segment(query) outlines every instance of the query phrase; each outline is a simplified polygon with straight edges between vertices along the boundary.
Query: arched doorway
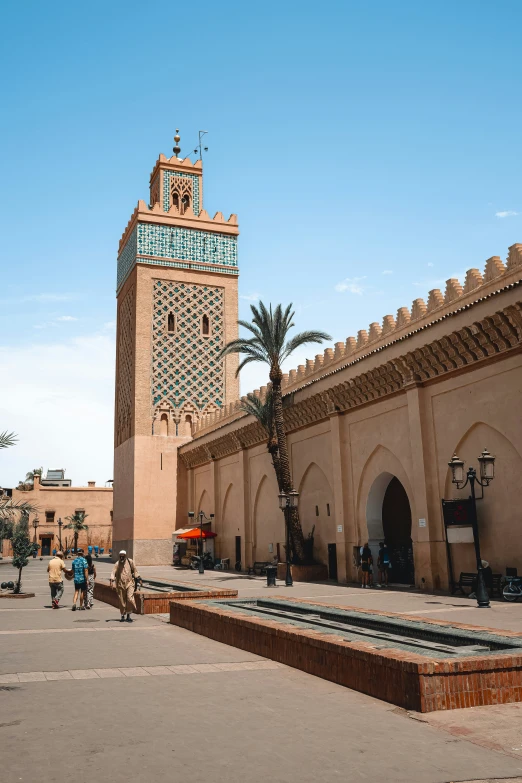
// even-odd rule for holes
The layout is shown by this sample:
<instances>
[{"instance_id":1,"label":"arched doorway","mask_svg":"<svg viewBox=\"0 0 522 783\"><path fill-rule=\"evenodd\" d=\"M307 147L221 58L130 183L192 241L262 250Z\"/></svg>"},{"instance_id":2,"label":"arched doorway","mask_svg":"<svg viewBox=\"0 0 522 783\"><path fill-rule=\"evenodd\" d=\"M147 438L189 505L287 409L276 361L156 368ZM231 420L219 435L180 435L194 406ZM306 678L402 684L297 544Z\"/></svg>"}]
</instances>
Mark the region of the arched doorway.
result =
<instances>
[{"instance_id":1,"label":"arched doorway","mask_svg":"<svg viewBox=\"0 0 522 783\"><path fill-rule=\"evenodd\" d=\"M412 539L411 535L412 523L411 510L407 494L401 482L394 476L387 487L384 496L382 507L382 521L384 540L390 551L390 557L392 568L389 577L390 581L401 584L415 584L415 578Z\"/></svg>"},{"instance_id":2,"label":"arched doorway","mask_svg":"<svg viewBox=\"0 0 522 783\"><path fill-rule=\"evenodd\" d=\"M375 479L369 492L366 510L366 515L368 534L368 542L374 558L374 581L378 580L377 563L379 544L382 540L387 544L390 554L391 569L389 575L389 582L401 584L415 584L413 549L411 536L412 518L410 505L407 493L399 479L391 473L383 472Z\"/></svg>"}]
</instances>

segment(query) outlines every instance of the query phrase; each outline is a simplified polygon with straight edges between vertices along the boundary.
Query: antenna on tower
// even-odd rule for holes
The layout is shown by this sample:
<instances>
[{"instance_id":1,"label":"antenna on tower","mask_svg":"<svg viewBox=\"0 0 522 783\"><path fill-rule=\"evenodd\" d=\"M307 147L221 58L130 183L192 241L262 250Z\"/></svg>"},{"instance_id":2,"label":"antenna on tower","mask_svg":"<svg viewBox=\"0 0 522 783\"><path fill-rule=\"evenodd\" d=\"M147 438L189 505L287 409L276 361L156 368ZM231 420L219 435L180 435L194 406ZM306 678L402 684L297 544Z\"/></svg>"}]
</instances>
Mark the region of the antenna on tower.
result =
<instances>
[{"instance_id":1,"label":"antenna on tower","mask_svg":"<svg viewBox=\"0 0 522 783\"><path fill-rule=\"evenodd\" d=\"M208 152L208 147L203 147L202 149L202 142L203 136L207 134L209 132L202 130L199 131L199 136L198 147L194 150L194 154L198 154L199 151L199 159L203 160L202 159L202 151Z\"/></svg>"},{"instance_id":2,"label":"antenna on tower","mask_svg":"<svg viewBox=\"0 0 522 783\"><path fill-rule=\"evenodd\" d=\"M176 135L174 136L175 146L173 147L173 151L176 157L178 157L180 152L181 152L181 149L179 145L180 139L179 133L179 129L176 129Z\"/></svg>"}]
</instances>

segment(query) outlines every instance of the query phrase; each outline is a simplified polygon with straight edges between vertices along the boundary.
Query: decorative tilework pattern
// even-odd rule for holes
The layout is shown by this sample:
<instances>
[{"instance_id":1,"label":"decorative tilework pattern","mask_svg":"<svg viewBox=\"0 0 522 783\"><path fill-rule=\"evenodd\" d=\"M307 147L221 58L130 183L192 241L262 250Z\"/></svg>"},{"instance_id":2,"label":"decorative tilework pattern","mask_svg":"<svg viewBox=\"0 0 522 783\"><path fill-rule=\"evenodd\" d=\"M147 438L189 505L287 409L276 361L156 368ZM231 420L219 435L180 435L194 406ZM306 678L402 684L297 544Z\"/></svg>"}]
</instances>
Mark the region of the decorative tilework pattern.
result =
<instances>
[{"instance_id":1,"label":"decorative tilework pattern","mask_svg":"<svg viewBox=\"0 0 522 783\"><path fill-rule=\"evenodd\" d=\"M170 206L170 191L172 178L188 178L192 180L192 186L193 202L192 206L194 214L198 216L201 210L200 203L200 191L199 186L200 178L198 175L181 172L163 171L163 210L168 213Z\"/></svg>"},{"instance_id":2,"label":"decorative tilework pattern","mask_svg":"<svg viewBox=\"0 0 522 783\"><path fill-rule=\"evenodd\" d=\"M117 391L116 404L116 445L119 445L129 438L131 434L132 417L134 354L134 332L135 290L133 285L127 293L119 306L118 313L117 362L117 374L116 387Z\"/></svg>"},{"instance_id":3,"label":"decorative tilework pattern","mask_svg":"<svg viewBox=\"0 0 522 783\"><path fill-rule=\"evenodd\" d=\"M121 287L136 262L137 250L137 231L134 229L128 239L123 249L118 257L117 268L117 291Z\"/></svg>"},{"instance_id":4,"label":"decorative tilework pattern","mask_svg":"<svg viewBox=\"0 0 522 783\"><path fill-rule=\"evenodd\" d=\"M208 406L221 407L224 402L224 372L223 363L218 361L217 357L224 343L224 290L219 287L196 285L160 280L155 280L153 290L152 371L152 402L154 407L167 401L173 408L203 411ZM202 337L202 319L205 314L210 322L210 337ZM175 332L168 332L168 314L173 313L175 320Z\"/></svg>"},{"instance_id":5,"label":"decorative tilework pattern","mask_svg":"<svg viewBox=\"0 0 522 783\"><path fill-rule=\"evenodd\" d=\"M132 232L118 258L117 281L117 291L122 286L136 262L140 260L153 265L182 268L190 268L208 271L203 263L214 263L222 266L221 272L238 275L237 248L237 237L223 234L173 227L140 223ZM160 256L160 258L140 258L146 255Z\"/></svg>"},{"instance_id":6,"label":"decorative tilework pattern","mask_svg":"<svg viewBox=\"0 0 522 783\"><path fill-rule=\"evenodd\" d=\"M139 255L149 255L184 261L214 263L230 266L237 266L237 237L232 235L184 228L145 223L139 223L138 228L137 250Z\"/></svg>"}]
</instances>

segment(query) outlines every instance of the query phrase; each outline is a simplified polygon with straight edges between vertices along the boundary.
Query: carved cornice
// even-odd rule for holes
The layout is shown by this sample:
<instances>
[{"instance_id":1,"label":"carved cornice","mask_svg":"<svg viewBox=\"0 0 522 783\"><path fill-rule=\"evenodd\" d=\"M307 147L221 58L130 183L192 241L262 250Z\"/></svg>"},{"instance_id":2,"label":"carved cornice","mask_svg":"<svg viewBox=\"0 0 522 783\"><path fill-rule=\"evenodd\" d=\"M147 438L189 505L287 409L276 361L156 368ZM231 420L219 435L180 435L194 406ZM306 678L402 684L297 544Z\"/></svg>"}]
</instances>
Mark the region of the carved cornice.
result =
<instances>
[{"instance_id":1,"label":"carved cornice","mask_svg":"<svg viewBox=\"0 0 522 783\"><path fill-rule=\"evenodd\" d=\"M522 346L522 302L517 302L480 320L388 361L377 367L296 402L285 400L284 413L286 430L290 432L326 419L331 415L346 412L358 407L404 391L412 385L421 385L484 361L490 360ZM216 437L201 445L196 440L179 450L181 457L188 468L207 462L210 454L216 459L263 442L267 439L264 430L256 420L228 434L216 433ZM330 376L333 383L336 373Z\"/></svg>"}]
</instances>

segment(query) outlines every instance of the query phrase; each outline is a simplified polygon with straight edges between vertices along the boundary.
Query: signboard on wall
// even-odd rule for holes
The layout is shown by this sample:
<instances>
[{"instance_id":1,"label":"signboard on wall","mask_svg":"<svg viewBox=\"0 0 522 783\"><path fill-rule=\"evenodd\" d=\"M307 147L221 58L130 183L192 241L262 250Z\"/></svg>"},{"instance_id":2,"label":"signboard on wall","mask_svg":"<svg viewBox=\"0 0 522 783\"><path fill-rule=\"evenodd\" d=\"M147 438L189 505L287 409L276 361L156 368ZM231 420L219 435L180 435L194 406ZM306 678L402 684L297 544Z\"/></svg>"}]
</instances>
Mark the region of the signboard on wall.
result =
<instances>
[{"instance_id":1,"label":"signboard on wall","mask_svg":"<svg viewBox=\"0 0 522 783\"><path fill-rule=\"evenodd\" d=\"M445 500L443 498L442 503L444 523L446 527L455 526L471 526L473 523L471 499Z\"/></svg>"},{"instance_id":2,"label":"signboard on wall","mask_svg":"<svg viewBox=\"0 0 522 783\"><path fill-rule=\"evenodd\" d=\"M459 526L453 525L447 527L447 540L449 544L458 543L474 543L473 530L472 526Z\"/></svg>"}]
</instances>

